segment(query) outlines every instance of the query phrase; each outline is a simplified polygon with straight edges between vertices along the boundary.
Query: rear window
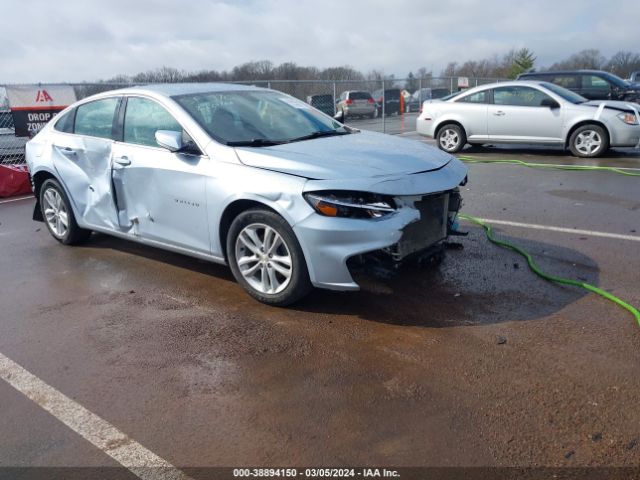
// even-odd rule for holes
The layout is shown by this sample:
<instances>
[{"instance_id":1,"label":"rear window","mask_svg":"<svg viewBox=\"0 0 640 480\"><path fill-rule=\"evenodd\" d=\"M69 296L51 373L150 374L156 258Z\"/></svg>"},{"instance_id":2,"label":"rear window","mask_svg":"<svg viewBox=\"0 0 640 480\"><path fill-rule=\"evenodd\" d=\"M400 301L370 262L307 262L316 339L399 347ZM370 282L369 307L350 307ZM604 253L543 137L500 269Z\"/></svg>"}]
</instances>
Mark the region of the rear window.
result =
<instances>
[{"instance_id":1,"label":"rear window","mask_svg":"<svg viewBox=\"0 0 640 480\"><path fill-rule=\"evenodd\" d=\"M54 129L61 132L68 133L73 133L74 129L75 109L73 109L63 115L58 119L54 125Z\"/></svg>"},{"instance_id":2,"label":"rear window","mask_svg":"<svg viewBox=\"0 0 640 480\"><path fill-rule=\"evenodd\" d=\"M576 75L557 75L553 77L552 82L553 83L562 87L567 88L580 88L579 81L579 77Z\"/></svg>"},{"instance_id":3,"label":"rear window","mask_svg":"<svg viewBox=\"0 0 640 480\"><path fill-rule=\"evenodd\" d=\"M372 97L371 96L368 92L352 92L348 95L350 99L359 100L367 100Z\"/></svg>"},{"instance_id":4,"label":"rear window","mask_svg":"<svg viewBox=\"0 0 640 480\"><path fill-rule=\"evenodd\" d=\"M385 98L390 99L398 99L400 96L400 90L394 89L390 90L385 90Z\"/></svg>"},{"instance_id":5,"label":"rear window","mask_svg":"<svg viewBox=\"0 0 640 480\"><path fill-rule=\"evenodd\" d=\"M478 92L467 95L456 100L455 102L484 104L489 103L489 94L488 96L489 90Z\"/></svg>"},{"instance_id":6,"label":"rear window","mask_svg":"<svg viewBox=\"0 0 640 480\"><path fill-rule=\"evenodd\" d=\"M77 134L103 138L112 138L112 130L115 113L118 102L118 98L107 98L80 105L77 109L74 132Z\"/></svg>"}]
</instances>

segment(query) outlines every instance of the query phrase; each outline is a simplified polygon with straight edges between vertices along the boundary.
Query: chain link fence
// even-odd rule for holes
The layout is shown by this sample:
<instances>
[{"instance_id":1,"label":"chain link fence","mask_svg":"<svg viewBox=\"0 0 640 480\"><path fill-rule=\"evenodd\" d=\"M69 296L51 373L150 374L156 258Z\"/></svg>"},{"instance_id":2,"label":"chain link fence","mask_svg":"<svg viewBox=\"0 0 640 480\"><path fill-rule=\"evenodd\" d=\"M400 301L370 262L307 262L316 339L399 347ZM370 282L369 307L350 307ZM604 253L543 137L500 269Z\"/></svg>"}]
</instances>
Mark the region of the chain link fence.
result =
<instances>
[{"instance_id":1,"label":"chain link fence","mask_svg":"<svg viewBox=\"0 0 640 480\"><path fill-rule=\"evenodd\" d=\"M424 77L420 78L374 80L270 80L239 81L235 83L274 89L293 96L332 116L340 113L344 114L345 123L358 128L377 131L389 134L401 134L415 131L415 121L418 115L423 101L441 98L465 88L458 85L467 85L472 87L502 80L495 78ZM0 164L18 164L24 162L24 146L28 138L15 136L15 129L6 94L5 85L0 85ZM89 83L65 84L73 87L78 100L103 92L133 86L129 83L106 83Z\"/></svg>"}]
</instances>

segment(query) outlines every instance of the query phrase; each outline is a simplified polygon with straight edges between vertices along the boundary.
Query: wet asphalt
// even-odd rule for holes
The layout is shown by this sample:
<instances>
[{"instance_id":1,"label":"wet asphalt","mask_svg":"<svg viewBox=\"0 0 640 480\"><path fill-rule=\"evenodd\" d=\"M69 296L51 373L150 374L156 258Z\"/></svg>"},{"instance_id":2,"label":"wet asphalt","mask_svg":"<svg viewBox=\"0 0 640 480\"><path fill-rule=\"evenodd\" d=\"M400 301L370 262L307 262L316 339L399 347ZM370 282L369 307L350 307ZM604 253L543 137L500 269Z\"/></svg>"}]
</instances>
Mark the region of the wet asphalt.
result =
<instances>
[{"instance_id":1,"label":"wet asphalt","mask_svg":"<svg viewBox=\"0 0 640 480\"><path fill-rule=\"evenodd\" d=\"M442 265L426 269L407 267L391 281L362 278L363 291L352 293L317 291L288 310L263 306L246 295L225 267L96 234L82 247L64 247L53 240L43 224L31 221L33 199L0 204L0 351L72 399L96 413L163 458L180 467L353 465L400 466L637 466L640 462L640 328L625 310L577 288L553 285L532 275L521 257L489 244L479 228L462 222L469 235L451 239L463 248L448 250ZM610 173L533 170L516 165L471 165L468 185L463 188L464 212L491 219L627 235L640 236L640 179ZM499 225L497 234L526 248L546 272L590 282L639 306L640 242ZM115 466L115 462L0 380L0 466ZM481 158L510 158L560 164L583 163L561 151L513 147L476 147L463 152ZM622 149L591 163L640 168L640 154Z\"/></svg>"}]
</instances>

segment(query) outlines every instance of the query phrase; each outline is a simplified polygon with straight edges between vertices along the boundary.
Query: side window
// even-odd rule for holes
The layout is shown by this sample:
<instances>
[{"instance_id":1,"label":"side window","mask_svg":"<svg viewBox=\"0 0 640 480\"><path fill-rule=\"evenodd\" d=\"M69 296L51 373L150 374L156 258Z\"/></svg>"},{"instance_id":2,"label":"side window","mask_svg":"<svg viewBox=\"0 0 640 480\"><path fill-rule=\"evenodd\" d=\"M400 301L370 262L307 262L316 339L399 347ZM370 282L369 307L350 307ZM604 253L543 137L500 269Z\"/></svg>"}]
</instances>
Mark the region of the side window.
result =
<instances>
[{"instance_id":1,"label":"side window","mask_svg":"<svg viewBox=\"0 0 640 480\"><path fill-rule=\"evenodd\" d=\"M501 87L494 89L494 104L501 105L537 107L541 106L541 102L545 99L550 99L550 97L535 88L511 86L513 87Z\"/></svg>"},{"instance_id":2,"label":"side window","mask_svg":"<svg viewBox=\"0 0 640 480\"><path fill-rule=\"evenodd\" d=\"M124 121L124 142L149 146L158 146L155 137L155 133L159 130L169 130L182 132L183 128L164 107L152 100L138 97L129 97L127 101L126 111Z\"/></svg>"},{"instance_id":3,"label":"side window","mask_svg":"<svg viewBox=\"0 0 640 480\"><path fill-rule=\"evenodd\" d=\"M468 103L473 103L484 104L489 103L488 99L489 95L488 94L488 90L484 91L478 92L468 95L467 95L455 101L457 102Z\"/></svg>"},{"instance_id":4,"label":"side window","mask_svg":"<svg viewBox=\"0 0 640 480\"><path fill-rule=\"evenodd\" d=\"M76 110L74 133L78 134L103 138L112 138L112 131L114 116L118 102L118 98L110 98L99 100L81 105Z\"/></svg>"},{"instance_id":5,"label":"side window","mask_svg":"<svg viewBox=\"0 0 640 480\"><path fill-rule=\"evenodd\" d=\"M74 133L74 123L76 110L72 108L72 110L66 113L58 119L54 125L54 129L61 132L68 133Z\"/></svg>"},{"instance_id":6,"label":"side window","mask_svg":"<svg viewBox=\"0 0 640 480\"><path fill-rule=\"evenodd\" d=\"M580 88L579 81L579 77L575 75L558 75L552 78L552 83L553 83L568 89L575 89Z\"/></svg>"},{"instance_id":7,"label":"side window","mask_svg":"<svg viewBox=\"0 0 640 480\"><path fill-rule=\"evenodd\" d=\"M583 88L593 89L603 91L607 91L607 92L611 90L611 85L604 79L598 76L592 75L583 75Z\"/></svg>"}]
</instances>

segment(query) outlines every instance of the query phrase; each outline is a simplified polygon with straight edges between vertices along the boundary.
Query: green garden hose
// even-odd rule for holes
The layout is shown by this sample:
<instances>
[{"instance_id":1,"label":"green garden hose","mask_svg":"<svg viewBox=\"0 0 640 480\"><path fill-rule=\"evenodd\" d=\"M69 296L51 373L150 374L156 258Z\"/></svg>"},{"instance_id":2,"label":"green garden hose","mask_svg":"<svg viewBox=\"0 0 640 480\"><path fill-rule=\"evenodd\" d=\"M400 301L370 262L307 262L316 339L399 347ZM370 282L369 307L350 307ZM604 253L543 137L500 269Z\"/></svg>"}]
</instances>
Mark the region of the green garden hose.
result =
<instances>
[{"instance_id":1,"label":"green garden hose","mask_svg":"<svg viewBox=\"0 0 640 480\"><path fill-rule=\"evenodd\" d=\"M640 327L640 312L636 308L617 297L599 288L587 283L555 276L543 272L537 265L530 254L522 248L506 241L495 238L492 227L481 219L465 214L458 214L459 218L472 222L482 227L485 231L488 239L493 243L501 247L514 251L523 256L526 260L530 269L536 274L542 278L549 281L561 284L576 286L597 294L611 301L630 312L635 318Z\"/></svg>"},{"instance_id":2,"label":"green garden hose","mask_svg":"<svg viewBox=\"0 0 640 480\"><path fill-rule=\"evenodd\" d=\"M466 163L478 163L501 164L516 164L531 168L553 169L560 170L583 171L603 171L621 174L627 176L640 176L640 173L627 171L623 168L619 168L606 166L563 165L527 162L515 159L487 159L463 155L458 157L462 161Z\"/></svg>"}]
</instances>

